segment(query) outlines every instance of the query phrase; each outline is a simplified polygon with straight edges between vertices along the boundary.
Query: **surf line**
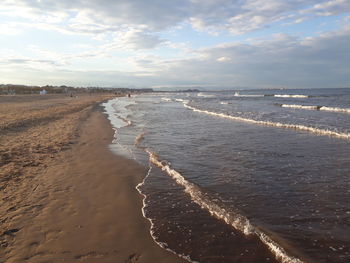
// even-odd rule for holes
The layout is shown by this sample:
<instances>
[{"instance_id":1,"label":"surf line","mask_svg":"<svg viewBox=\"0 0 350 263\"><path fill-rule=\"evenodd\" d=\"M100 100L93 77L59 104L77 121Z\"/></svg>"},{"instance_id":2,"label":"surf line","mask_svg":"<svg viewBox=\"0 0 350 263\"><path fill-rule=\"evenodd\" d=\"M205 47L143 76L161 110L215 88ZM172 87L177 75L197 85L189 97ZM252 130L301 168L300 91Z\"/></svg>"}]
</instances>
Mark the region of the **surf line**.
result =
<instances>
[{"instance_id":1,"label":"surf line","mask_svg":"<svg viewBox=\"0 0 350 263\"><path fill-rule=\"evenodd\" d=\"M282 98L309 98L309 96L307 95L299 95L283 94L275 94L272 96Z\"/></svg>"},{"instance_id":2,"label":"surf line","mask_svg":"<svg viewBox=\"0 0 350 263\"><path fill-rule=\"evenodd\" d=\"M311 110L326 111L333 112L346 113L350 113L350 108L346 108L332 107L324 106L306 105L288 104L275 104L281 107L288 108L302 109Z\"/></svg>"},{"instance_id":3,"label":"surf line","mask_svg":"<svg viewBox=\"0 0 350 263\"><path fill-rule=\"evenodd\" d=\"M135 188L142 197L142 209L141 209L143 217L149 221L150 223L150 234L155 243L160 247L180 257L189 262L194 263L200 263L192 260L189 256L182 254L180 254L173 250L169 248L167 243L159 241L155 233L155 229L154 220L146 216L146 211L147 205L146 201L147 195L142 192L142 188L150 174L152 169L152 166L150 166L147 173L142 182L138 184Z\"/></svg>"},{"instance_id":4,"label":"surf line","mask_svg":"<svg viewBox=\"0 0 350 263\"><path fill-rule=\"evenodd\" d=\"M169 248L168 244L164 242L159 241L157 237L155 232L155 228L154 219L147 217L146 213L147 205L146 198L147 200L147 195L143 193L142 188L145 184L147 179L151 173L152 169L151 161L149 161L149 169L147 173L142 182L138 184L135 188L139 193L142 197L143 201L142 212L143 217L147 219L150 223L150 234L155 243L162 248L184 259L189 262L194 263L199 263L199 262L192 260L189 255L181 254ZM142 131L135 139L134 145L141 150L149 154L150 152L146 147L141 145L141 143L144 139L146 132Z\"/></svg>"},{"instance_id":5,"label":"surf line","mask_svg":"<svg viewBox=\"0 0 350 263\"><path fill-rule=\"evenodd\" d=\"M171 168L168 161L160 160L157 154L147 149L145 150L149 155L150 162L168 174L177 184L183 186L184 190L191 198L191 199L203 209L207 211L213 216L226 223L247 236L252 235L256 235L267 247L281 263L303 263L303 261L295 257L288 255L284 248L283 248L264 233L257 228L253 226L245 216L238 214L233 214L229 213L222 207L209 199L201 190L198 186L188 181L177 171Z\"/></svg>"},{"instance_id":6,"label":"surf line","mask_svg":"<svg viewBox=\"0 0 350 263\"><path fill-rule=\"evenodd\" d=\"M350 134L348 133L341 133L333 131L306 126L302 125L292 124L288 124L277 122L265 121L261 121L245 118L229 115L222 113L218 113L206 110L202 110L189 105L187 103L183 103L184 107L185 107L195 112L205 113L206 114L210 115L229 119L233 120L246 122L256 124L281 128L292 129L296 130L305 131L316 134L321 135L331 136L343 139L350 139Z\"/></svg>"}]
</instances>

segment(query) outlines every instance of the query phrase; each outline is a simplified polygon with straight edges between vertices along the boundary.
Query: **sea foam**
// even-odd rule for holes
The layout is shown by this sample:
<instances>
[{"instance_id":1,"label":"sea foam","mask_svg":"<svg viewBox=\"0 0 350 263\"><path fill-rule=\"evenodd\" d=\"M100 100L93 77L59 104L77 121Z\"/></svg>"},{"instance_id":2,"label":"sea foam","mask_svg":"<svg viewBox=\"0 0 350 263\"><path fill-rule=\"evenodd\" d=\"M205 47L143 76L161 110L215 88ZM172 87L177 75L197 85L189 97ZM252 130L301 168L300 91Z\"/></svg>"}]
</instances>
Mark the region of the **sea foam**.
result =
<instances>
[{"instance_id":1,"label":"sea foam","mask_svg":"<svg viewBox=\"0 0 350 263\"><path fill-rule=\"evenodd\" d=\"M105 110L105 114L107 114L108 118L110 121L113 127L117 129L118 128L124 127L132 124L131 123L131 122L125 118L125 117L120 114L116 114L116 106L122 106L126 107L126 106L134 104L135 103L131 102L128 104L123 104L125 105L120 104L120 100L116 99L112 99L107 102L102 104L104 106Z\"/></svg>"},{"instance_id":2,"label":"sea foam","mask_svg":"<svg viewBox=\"0 0 350 263\"><path fill-rule=\"evenodd\" d=\"M283 263L301 263L304 262L295 257L288 255L284 248L271 239L268 235L252 225L246 217L238 213L230 213L223 207L212 201L209 196L202 192L200 188L187 180L176 170L170 167L169 162L165 160L160 160L157 154L147 149L145 151L149 154L150 162L157 166L169 175L175 182L183 187L185 192L191 197L191 199L203 209L207 211L213 216L221 220L247 236L252 235L256 235L268 248L275 256L277 260Z\"/></svg>"}]
</instances>

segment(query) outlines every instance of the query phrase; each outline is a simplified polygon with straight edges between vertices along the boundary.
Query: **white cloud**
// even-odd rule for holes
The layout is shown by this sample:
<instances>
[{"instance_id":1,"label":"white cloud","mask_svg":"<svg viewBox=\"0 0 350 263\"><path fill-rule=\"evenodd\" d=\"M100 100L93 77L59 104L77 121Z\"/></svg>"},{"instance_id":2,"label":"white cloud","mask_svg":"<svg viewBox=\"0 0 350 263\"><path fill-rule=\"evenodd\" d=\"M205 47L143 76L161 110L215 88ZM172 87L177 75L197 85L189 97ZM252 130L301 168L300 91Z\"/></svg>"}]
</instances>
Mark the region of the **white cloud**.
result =
<instances>
[{"instance_id":1,"label":"white cloud","mask_svg":"<svg viewBox=\"0 0 350 263\"><path fill-rule=\"evenodd\" d=\"M120 27L145 25L150 29L158 30L173 26L187 17L187 10L186 6L188 1L184 0L174 1L169 1L155 0L151 2L148 1L134 0L123 1L119 0L92 0L88 1L80 0L63 0L59 1L53 0L40 1L16 0L6 0L0 4L0 13L4 13L7 15L16 13L17 16L39 20L46 23L63 22L69 20L68 29L76 30L81 28L84 33L88 29L95 28L95 27L109 31ZM48 20L52 15L58 18L64 18L64 20Z\"/></svg>"},{"instance_id":2,"label":"white cloud","mask_svg":"<svg viewBox=\"0 0 350 263\"><path fill-rule=\"evenodd\" d=\"M226 62L231 61L231 58L229 57L224 56L222 57L217 58L217 61L222 62Z\"/></svg>"},{"instance_id":3,"label":"white cloud","mask_svg":"<svg viewBox=\"0 0 350 263\"><path fill-rule=\"evenodd\" d=\"M45 0L40 1L26 0L1 0L0 5L0 35L35 33L22 48L10 53L0 51L0 75L9 77L9 68L13 70L13 78L33 76L62 80L66 78L73 84L99 81L106 84L130 85L134 83L141 85L189 85L254 86L283 85L287 86L350 85L349 78L350 28L344 26L342 30L304 39L284 34L276 34L272 38L254 39L240 43L227 43L204 49L194 49L191 43L209 40L204 38L192 40L205 35L197 32L190 33L186 25L191 25L195 30L208 32L214 34L225 31L234 34L241 34L271 26L277 22L282 25L290 25L320 16L345 14L350 11L349 0L181 0L173 1L155 0L151 1L141 0ZM54 48L45 39L37 41L36 36L42 37L42 30L49 32L59 32L70 36L57 35L51 39L59 39ZM175 30L174 38L179 42L173 43L162 37L171 39L169 32ZM338 19L342 25L349 23L349 16ZM58 75L41 73L55 70ZM208 43L219 43L212 37ZM73 46L76 40L80 46ZM34 43L40 47L29 46Z\"/></svg>"},{"instance_id":4,"label":"white cloud","mask_svg":"<svg viewBox=\"0 0 350 263\"><path fill-rule=\"evenodd\" d=\"M95 84L112 86L133 85L141 87L150 86L196 86L224 88L239 86L256 88L267 87L339 87L350 86L350 27L345 27L341 30L306 39L301 39L280 34L269 40L253 41L249 44L231 43L222 44L215 47L198 50L196 58L171 60L163 59L157 56L143 56L133 59L133 63L137 64L136 70L130 72L113 70L94 71L60 70L50 74L44 74L40 71L30 71L32 75L39 76L40 81L44 81L49 76L56 76L56 84L67 83L73 85L91 85ZM28 73L28 69L20 72L18 79ZM12 63L28 63L25 61L12 61ZM39 61L43 64L50 61Z\"/></svg>"},{"instance_id":5,"label":"white cloud","mask_svg":"<svg viewBox=\"0 0 350 263\"><path fill-rule=\"evenodd\" d=\"M329 0L331 1L327 1L315 4L312 8L306 10L306 12L310 12L315 13L322 16L327 16L340 14L348 12L350 12L350 1L348 0Z\"/></svg>"},{"instance_id":6,"label":"white cloud","mask_svg":"<svg viewBox=\"0 0 350 263\"><path fill-rule=\"evenodd\" d=\"M90 34L98 34L121 31L130 28L142 29L149 32L163 30L174 27L183 22L190 22L195 30L206 31L214 34L222 30L227 30L234 34L240 34L268 26L273 23L293 19L297 22L307 19L311 13L317 16L344 14L350 11L350 2L346 0L250 0L243 1L239 0L181 0L173 1L155 0L151 1L139 0L59 0L34 1L24 0L5 0L0 3L0 15L22 17L31 20L36 23L48 24L62 32L68 32Z\"/></svg>"},{"instance_id":7,"label":"white cloud","mask_svg":"<svg viewBox=\"0 0 350 263\"><path fill-rule=\"evenodd\" d=\"M241 34L266 27L276 22L283 21L288 21L291 19L297 19L299 22L308 17L305 13L305 18L299 11L307 9L311 5L322 2L323 3L327 1L303 0L257 0L235 1L220 0L218 1L201 1L199 11L192 13L190 20L194 28L201 31L227 30L234 34Z\"/></svg>"},{"instance_id":8,"label":"white cloud","mask_svg":"<svg viewBox=\"0 0 350 263\"><path fill-rule=\"evenodd\" d=\"M0 35L17 35L21 33L23 31L17 27L16 28L16 23L2 23L4 24L0 24Z\"/></svg>"},{"instance_id":9,"label":"white cloud","mask_svg":"<svg viewBox=\"0 0 350 263\"><path fill-rule=\"evenodd\" d=\"M17 72L19 69L22 70L27 70L32 69L47 72L53 71L58 67L56 66L60 66L57 61L46 59L34 59L22 56L11 56L13 57L4 58L0 58L0 74L2 71L7 72L12 71L13 74L13 68L15 68Z\"/></svg>"},{"instance_id":10,"label":"white cloud","mask_svg":"<svg viewBox=\"0 0 350 263\"><path fill-rule=\"evenodd\" d=\"M282 86L289 87L329 87L350 86L350 27L344 27L342 30L303 40L298 38L284 35L276 35L274 39L254 42L247 44L230 43L212 48L203 49L198 51L198 58L184 60L172 61L165 70L158 72L158 76L165 78L167 82L162 83L160 78L155 80L156 85L174 84L209 86L218 88L239 86L252 87L278 87ZM152 61L156 64L161 62ZM166 60L160 63L165 64Z\"/></svg>"}]
</instances>

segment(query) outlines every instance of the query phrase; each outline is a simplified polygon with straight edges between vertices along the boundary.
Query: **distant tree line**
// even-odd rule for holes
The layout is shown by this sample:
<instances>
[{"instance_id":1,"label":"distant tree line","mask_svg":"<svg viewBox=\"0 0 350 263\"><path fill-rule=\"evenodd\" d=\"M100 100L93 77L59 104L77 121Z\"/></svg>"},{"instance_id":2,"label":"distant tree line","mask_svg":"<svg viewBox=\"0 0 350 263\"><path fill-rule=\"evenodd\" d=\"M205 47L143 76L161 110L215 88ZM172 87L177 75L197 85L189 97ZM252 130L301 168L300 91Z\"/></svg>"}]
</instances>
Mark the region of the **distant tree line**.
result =
<instances>
[{"instance_id":1,"label":"distant tree line","mask_svg":"<svg viewBox=\"0 0 350 263\"><path fill-rule=\"evenodd\" d=\"M38 86L17 85L11 84L0 84L0 95L4 95L27 94L66 94L89 93L113 93L118 94L123 93L123 94L127 93L131 93L152 92L152 89L141 89L119 88L97 87L74 87L62 85L63 86L50 86L52 85Z\"/></svg>"}]
</instances>

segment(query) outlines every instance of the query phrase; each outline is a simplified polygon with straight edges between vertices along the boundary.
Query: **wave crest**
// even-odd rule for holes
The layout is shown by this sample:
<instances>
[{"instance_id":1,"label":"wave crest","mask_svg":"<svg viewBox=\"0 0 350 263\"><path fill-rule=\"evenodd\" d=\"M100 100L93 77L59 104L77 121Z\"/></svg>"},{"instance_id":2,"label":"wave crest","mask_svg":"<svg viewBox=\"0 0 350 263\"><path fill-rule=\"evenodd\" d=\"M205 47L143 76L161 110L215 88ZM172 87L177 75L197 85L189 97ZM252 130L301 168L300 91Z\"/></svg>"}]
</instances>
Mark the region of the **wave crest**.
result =
<instances>
[{"instance_id":1,"label":"wave crest","mask_svg":"<svg viewBox=\"0 0 350 263\"><path fill-rule=\"evenodd\" d=\"M343 108L335 107L321 106L319 110L325 111L334 112L349 113L350 115L350 108Z\"/></svg>"},{"instance_id":2,"label":"wave crest","mask_svg":"<svg viewBox=\"0 0 350 263\"><path fill-rule=\"evenodd\" d=\"M196 95L199 97L205 97L206 98L215 97L215 95L211 94L206 94L201 92Z\"/></svg>"},{"instance_id":3,"label":"wave crest","mask_svg":"<svg viewBox=\"0 0 350 263\"><path fill-rule=\"evenodd\" d=\"M260 94L240 94L239 92L235 92L234 95L236 97L263 97L266 95Z\"/></svg>"},{"instance_id":4,"label":"wave crest","mask_svg":"<svg viewBox=\"0 0 350 263\"><path fill-rule=\"evenodd\" d=\"M306 95L301 95L285 94L275 94L272 96L282 98L307 98L310 96Z\"/></svg>"},{"instance_id":5,"label":"wave crest","mask_svg":"<svg viewBox=\"0 0 350 263\"><path fill-rule=\"evenodd\" d=\"M281 107L288 108L304 109L312 110L316 110L320 109L320 106L306 105L289 104L280 104Z\"/></svg>"},{"instance_id":6,"label":"wave crest","mask_svg":"<svg viewBox=\"0 0 350 263\"><path fill-rule=\"evenodd\" d=\"M287 252L267 235L257 228L252 225L246 217L238 213L229 213L227 210L211 200L208 196L204 194L198 186L188 181L177 171L171 168L168 161L161 160L157 154L147 149L146 151L149 155L150 162L152 163L167 173L170 177L174 179L176 183L184 187L184 191L191 197L191 199L203 209L207 210L211 215L221 220L225 221L226 224L230 225L247 236L250 235L256 235L269 249L275 256L277 260L279 260L283 263L300 263L304 262L295 257L288 255Z\"/></svg>"},{"instance_id":7,"label":"wave crest","mask_svg":"<svg viewBox=\"0 0 350 263\"><path fill-rule=\"evenodd\" d=\"M307 105L287 104L277 104L280 106L286 108L294 108L299 109L316 110L333 112L346 113L350 113L350 108L346 108L332 107L325 106Z\"/></svg>"},{"instance_id":8,"label":"wave crest","mask_svg":"<svg viewBox=\"0 0 350 263\"><path fill-rule=\"evenodd\" d=\"M238 121L242 121L250 123L268 126L271 126L281 128L292 129L296 130L305 131L316 134L336 137L344 139L350 139L350 134L348 133L344 133L328 130L315 128L313 127L295 124L289 124L277 122L266 121L262 121L251 119L240 117L229 115L222 113L218 113L205 110L202 110L191 106L185 103L184 102L184 106L189 109L196 112L199 112L214 116L225 118Z\"/></svg>"}]
</instances>

